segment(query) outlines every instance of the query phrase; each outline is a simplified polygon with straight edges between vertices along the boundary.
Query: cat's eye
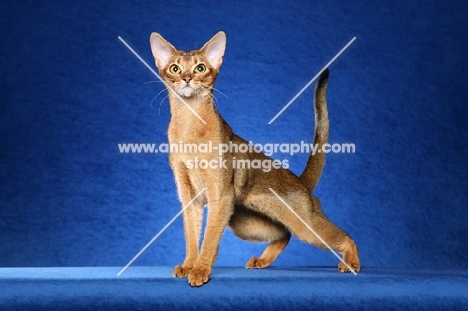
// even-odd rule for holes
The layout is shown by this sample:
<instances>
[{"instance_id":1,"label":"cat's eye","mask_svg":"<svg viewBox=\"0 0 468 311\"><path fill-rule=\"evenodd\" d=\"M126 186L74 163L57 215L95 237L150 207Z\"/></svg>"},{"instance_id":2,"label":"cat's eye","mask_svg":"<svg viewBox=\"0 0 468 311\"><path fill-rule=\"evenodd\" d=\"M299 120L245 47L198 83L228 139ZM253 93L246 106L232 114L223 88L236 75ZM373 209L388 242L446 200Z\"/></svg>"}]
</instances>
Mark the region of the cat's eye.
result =
<instances>
[{"instance_id":1,"label":"cat's eye","mask_svg":"<svg viewBox=\"0 0 468 311\"><path fill-rule=\"evenodd\" d=\"M170 73L175 74L179 74L181 71L180 67L174 64L172 65L171 65L169 69Z\"/></svg>"},{"instance_id":2,"label":"cat's eye","mask_svg":"<svg viewBox=\"0 0 468 311\"><path fill-rule=\"evenodd\" d=\"M206 70L206 66L204 64L200 64L196 66L194 71L197 73L204 73Z\"/></svg>"}]
</instances>

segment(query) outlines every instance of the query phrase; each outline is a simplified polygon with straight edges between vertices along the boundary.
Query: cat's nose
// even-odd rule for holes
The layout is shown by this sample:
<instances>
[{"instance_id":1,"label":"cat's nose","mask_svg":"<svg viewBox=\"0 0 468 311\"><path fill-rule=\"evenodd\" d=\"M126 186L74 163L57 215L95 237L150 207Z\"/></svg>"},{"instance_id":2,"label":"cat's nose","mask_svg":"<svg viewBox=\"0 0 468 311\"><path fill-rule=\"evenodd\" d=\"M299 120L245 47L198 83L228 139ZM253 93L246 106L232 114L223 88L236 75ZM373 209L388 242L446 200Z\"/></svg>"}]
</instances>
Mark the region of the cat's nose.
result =
<instances>
[{"instance_id":1,"label":"cat's nose","mask_svg":"<svg viewBox=\"0 0 468 311\"><path fill-rule=\"evenodd\" d=\"M184 81L188 84L191 80L192 79L190 75L185 75L183 78Z\"/></svg>"}]
</instances>

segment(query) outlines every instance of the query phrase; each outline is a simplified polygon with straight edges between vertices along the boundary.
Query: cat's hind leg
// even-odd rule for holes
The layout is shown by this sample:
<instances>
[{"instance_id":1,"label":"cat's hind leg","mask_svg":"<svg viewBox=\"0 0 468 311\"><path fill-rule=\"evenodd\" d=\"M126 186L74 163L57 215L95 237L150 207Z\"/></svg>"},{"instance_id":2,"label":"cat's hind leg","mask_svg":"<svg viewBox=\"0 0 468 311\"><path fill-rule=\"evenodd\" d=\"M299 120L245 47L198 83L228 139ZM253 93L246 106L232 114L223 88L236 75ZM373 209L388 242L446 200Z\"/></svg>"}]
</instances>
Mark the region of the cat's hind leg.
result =
<instances>
[{"instance_id":1,"label":"cat's hind leg","mask_svg":"<svg viewBox=\"0 0 468 311\"><path fill-rule=\"evenodd\" d=\"M289 242L290 238L290 234L284 226L277 223L265 216L247 209L241 205L235 205L234 212L229 222L229 226L235 235L247 241L266 242L270 242L264 251L262 255L258 258L254 256L247 262L245 267L251 269L255 268L259 269L268 267L275 261L277 257L285 248Z\"/></svg>"},{"instance_id":2,"label":"cat's hind leg","mask_svg":"<svg viewBox=\"0 0 468 311\"><path fill-rule=\"evenodd\" d=\"M339 263L338 268L340 272L350 272L351 268L355 272L360 271L360 265L357 246L352 238L344 231L330 221L321 210L320 203L316 197L312 196L306 191L299 190L293 191L285 191L279 188L279 198L275 195L265 192L258 192L247 199L247 201L252 208L261 211L267 210L271 218L281 222L288 231L300 240L324 249L330 248L334 251L342 254L344 262ZM294 213L289 210L290 207ZM303 220L307 225L302 222Z\"/></svg>"},{"instance_id":3,"label":"cat's hind leg","mask_svg":"<svg viewBox=\"0 0 468 311\"><path fill-rule=\"evenodd\" d=\"M347 263L339 262L338 269L341 272L351 272L350 266L354 272L359 272L361 267L357 247L353 239L344 231L331 222L321 213L317 213L313 218L311 222L312 228L315 228L316 233L326 241L328 245L324 245L321 241L316 240L314 244L322 249L326 249L330 246L334 250L342 254L343 256L343 261Z\"/></svg>"},{"instance_id":4,"label":"cat's hind leg","mask_svg":"<svg viewBox=\"0 0 468 311\"><path fill-rule=\"evenodd\" d=\"M253 269L255 268L260 269L268 267L275 261L278 255L282 252L289 242L291 236L289 235L282 239L270 242L262 254L260 258L254 256L246 263L245 267L249 269Z\"/></svg>"}]
</instances>

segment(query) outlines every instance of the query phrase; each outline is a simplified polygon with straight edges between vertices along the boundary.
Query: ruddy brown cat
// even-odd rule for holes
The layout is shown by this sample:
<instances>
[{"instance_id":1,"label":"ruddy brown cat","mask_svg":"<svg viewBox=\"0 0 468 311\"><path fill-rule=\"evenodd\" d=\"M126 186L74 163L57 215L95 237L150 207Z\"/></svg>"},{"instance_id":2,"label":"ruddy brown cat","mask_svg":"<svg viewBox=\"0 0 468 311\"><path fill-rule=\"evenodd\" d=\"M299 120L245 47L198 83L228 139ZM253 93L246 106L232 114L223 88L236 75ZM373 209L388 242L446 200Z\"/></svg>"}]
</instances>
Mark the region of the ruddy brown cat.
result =
<instances>
[{"instance_id":1,"label":"ruddy brown cat","mask_svg":"<svg viewBox=\"0 0 468 311\"><path fill-rule=\"evenodd\" d=\"M266 241L270 243L259 258L253 256L246 264L246 268L264 268L269 266L285 248L289 241L291 233L301 240L322 248L326 246L268 189L273 189L332 249L342 254L345 262L356 272L360 270L358 252L355 242L345 232L329 221L322 211L318 199L311 194L320 177L324 162L324 153L311 154L305 170L299 178L287 169L280 167L266 172L261 169L232 167L233 159L249 161L271 159L262 153L233 151L221 154L226 167L220 168L188 168L186 163L194 158L219 161L219 153L215 151L208 153L170 153L169 160L174 174L179 196L182 206L186 206L202 189L206 189L183 213L186 253L185 261L173 270L174 277L187 277L190 285L201 286L209 280L213 265L217 257L219 244L226 227L230 228L236 236L249 241ZM200 144L212 143L215 148L224 144L249 144L245 140L236 135L220 115L214 104L213 87L223 60L226 43L225 32L219 32L198 51L178 51L158 33L153 33L150 38L151 47L157 68L168 89L171 114L171 119L168 130L169 143ZM327 69L320 77L314 91L315 126L314 143L320 147L328 141L328 116L325 97L328 75ZM199 248L204 205L208 206L207 221L203 243ZM350 271L341 261L337 268L342 272ZM205 125L193 112L204 120Z\"/></svg>"}]
</instances>

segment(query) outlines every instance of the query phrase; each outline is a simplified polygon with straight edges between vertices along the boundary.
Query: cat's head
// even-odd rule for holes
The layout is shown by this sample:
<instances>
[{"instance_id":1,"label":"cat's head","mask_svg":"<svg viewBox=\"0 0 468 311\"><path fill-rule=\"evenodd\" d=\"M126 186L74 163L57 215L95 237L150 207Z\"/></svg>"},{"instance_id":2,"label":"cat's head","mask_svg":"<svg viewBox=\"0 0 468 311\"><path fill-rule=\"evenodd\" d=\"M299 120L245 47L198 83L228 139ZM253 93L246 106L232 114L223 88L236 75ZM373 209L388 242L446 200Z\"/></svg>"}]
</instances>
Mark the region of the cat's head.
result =
<instances>
[{"instance_id":1,"label":"cat's head","mask_svg":"<svg viewBox=\"0 0 468 311\"><path fill-rule=\"evenodd\" d=\"M158 33L151 33L150 42L153 55L155 59L156 66L159 70L161 76L169 87L175 90L180 96L188 98L210 96L211 91L223 60L226 43L226 37L223 31L219 32L199 50L191 51L180 51L176 49Z\"/></svg>"}]
</instances>

